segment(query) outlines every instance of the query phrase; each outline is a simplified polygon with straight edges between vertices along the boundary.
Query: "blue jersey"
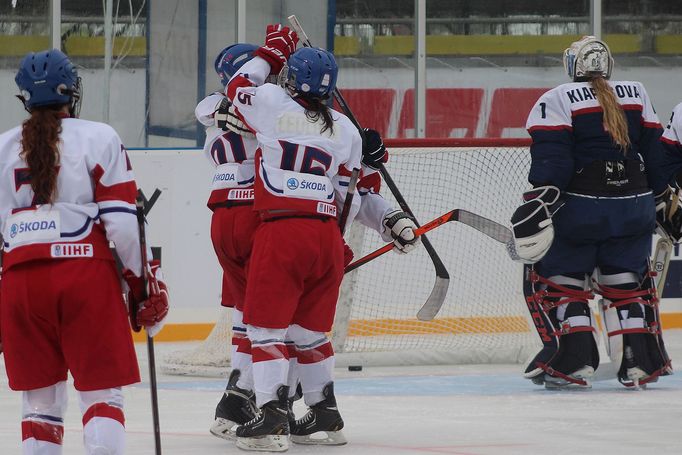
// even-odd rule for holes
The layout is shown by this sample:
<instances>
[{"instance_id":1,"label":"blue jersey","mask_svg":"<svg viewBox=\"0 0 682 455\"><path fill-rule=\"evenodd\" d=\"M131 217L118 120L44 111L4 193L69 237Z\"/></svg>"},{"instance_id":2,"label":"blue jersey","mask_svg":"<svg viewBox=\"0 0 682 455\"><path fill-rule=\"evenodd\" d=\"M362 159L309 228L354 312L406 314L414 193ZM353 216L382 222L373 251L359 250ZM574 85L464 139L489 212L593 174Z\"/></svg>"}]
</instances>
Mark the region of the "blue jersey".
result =
<instances>
[{"instance_id":1,"label":"blue jersey","mask_svg":"<svg viewBox=\"0 0 682 455\"><path fill-rule=\"evenodd\" d=\"M635 160L644 163L647 170L648 187L657 192L665 189L666 181L658 171L662 154L659 138L662 130L656 113L645 89L641 83L633 81L608 81L615 93L618 101L623 108L627 119L631 146L625 154L608 133L603 122L603 112L594 90L589 82L574 82L561 85L543 94L531 110L526 127L532 138L531 154L532 160L529 181L534 185L552 184L564 191L568 188L576 173L596 161L624 161Z\"/></svg>"}]
</instances>

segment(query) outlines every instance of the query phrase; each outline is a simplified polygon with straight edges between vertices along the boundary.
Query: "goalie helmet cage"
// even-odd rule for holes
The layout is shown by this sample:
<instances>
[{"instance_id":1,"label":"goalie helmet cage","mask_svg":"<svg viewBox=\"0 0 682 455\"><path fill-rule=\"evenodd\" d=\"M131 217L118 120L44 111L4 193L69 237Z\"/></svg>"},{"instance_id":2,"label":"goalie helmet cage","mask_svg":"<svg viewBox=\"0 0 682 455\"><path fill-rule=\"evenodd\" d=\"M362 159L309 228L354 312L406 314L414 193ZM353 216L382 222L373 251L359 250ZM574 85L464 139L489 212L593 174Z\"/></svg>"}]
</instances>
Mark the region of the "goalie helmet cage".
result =
<instances>
[{"instance_id":1,"label":"goalie helmet cage","mask_svg":"<svg viewBox=\"0 0 682 455\"><path fill-rule=\"evenodd\" d=\"M494 363L516 363L526 361L540 346L530 322L522 291L522 266L510 260L503 245L460 223L451 223L428 233L430 240L450 273L450 288L440 311L433 321L417 321L416 314L431 292L436 277L433 262L422 247L407 255L387 254L346 275L341 290L331 339L337 356L336 365L384 365ZM411 139L407 140L385 140L390 156L387 167L418 220L424 223L454 208L465 209L507 225L513 211L520 203L521 194L528 189L527 177L530 163L529 139ZM173 353L166 358L161 370L170 373L227 376L229 363L229 312L224 310L222 316L207 339L194 349ZM383 244L380 235L355 222L345 237L358 258ZM380 191L384 197L398 207L385 184Z\"/></svg>"}]
</instances>

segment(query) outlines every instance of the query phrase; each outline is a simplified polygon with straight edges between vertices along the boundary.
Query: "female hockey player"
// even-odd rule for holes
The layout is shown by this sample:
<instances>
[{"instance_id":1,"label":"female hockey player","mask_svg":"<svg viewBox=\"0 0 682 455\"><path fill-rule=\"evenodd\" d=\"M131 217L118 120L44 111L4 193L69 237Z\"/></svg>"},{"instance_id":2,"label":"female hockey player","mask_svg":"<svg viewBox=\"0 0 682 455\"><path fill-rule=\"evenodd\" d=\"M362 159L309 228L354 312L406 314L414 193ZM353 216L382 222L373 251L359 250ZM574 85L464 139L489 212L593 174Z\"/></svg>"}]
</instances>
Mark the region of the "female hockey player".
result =
<instances>
[{"instance_id":1,"label":"female hockey player","mask_svg":"<svg viewBox=\"0 0 682 455\"><path fill-rule=\"evenodd\" d=\"M626 385L649 382L666 373L670 365L662 345L657 315L657 298L648 264L656 218L654 196L665 191L667 183L660 173L660 124L643 84L631 81L610 81L613 63L608 45L592 36L586 36L571 45L564 53L565 69L573 82L561 85L543 94L532 109L526 125L532 139L529 181L535 188L523 194L524 204L513 214L512 221L518 253L526 263L535 264L526 270L524 292L544 347L527 368L524 377L549 388L569 386L587 387L600 361L594 335L594 319L588 305L591 287L603 297L601 304L611 358L619 367L618 378Z\"/></svg>"},{"instance_id":2,"label":"female hockey player","mask_svg":"<svg viewBox=\"0 0 682 455\"><path fill-rule=\"evenodd\" d=\"M323 104L334 89L338 70L332 53L316 48L304 48L294 52L297 39L294 33L279 25L268 27L265 44L228 84L227 93L237 116L257 137L260 146L256 156L255 208L262 219L255 236L244 306L244 320L252 347L253 373L258 410L257 417L236 429L238 447L248 450L285 451L288 447L288 433L295 443L344 444L343 421L337 409L332 380L333 351L325 333L331 329L339 288L343 274L344 251L342 237L336 221L345 196L351 170L361 166L362 143L358 132L348 118ZM372 203L357 202L353 215L364 205L372 214L383 213L372 224L389 239L395 240L396 248L407 251L415 246L414 223L407 214L390 210L370 210ZM306 416L288 425L288 373L290 352L284 347L285 334L293 341L304 398L310 410ZM282 86L262 83L269 74L279 74ZM326 436L317 441L309 436L320 431Z\"/></svg>"},{"instance_id":3,"label":"female hockey player","mask_svg":"<svg viewBox=\"0 0 682 455\"><path fill-rule=\"evenodd\" d=\"M251 370L250 347L242 315L248 267L255 231L260 222L260 216L253 210L254 158L258 145L254 134L240 124L238 133L227 128L228 115L233 116L231 123L238 126L238 121L229 109L230 104L223 92L216 92L203 99L195 109L195 116L206 128L205 154L216 169L211 182L212 191L207 205L213 212L211 227L211 237L216 254L223 271L223 281L221 305L232 308L231 371L227 386L215 411L215 420L209 432L221 438L233 439L236 426L252 419L255 414L255 402ZM242 65L252 58L258 47L250 44L240 43L225 47L215 59L215 69L224 88L230 79Z\"/></svg>"},{"instance_id":4,"label":"female hockey player","mask_svg":"<svg viewBox=\"0 0 682 455\"><path fill-rule=\"evenodd\" d=\"M77 119L80 101L80 81L75 66L58 49L29 54L23 59L15 79L24 105L30 116L22 125L0 135L0 172L4 183L0 187L0 224L4 241L1 313L1 336L10 388L23 391L23 415L21 424L24 454L60 454L64 428L63 420L67 397L66 382L68 370L72 373L82 412L85 450L87 454L124 454L125 439L122 386L137 382L140 378L120 282L109 244L111 240L125 268L124 276L130 288L131 307L138 302L139 312L129 314L133 327L146 326L152 335L158 330L168 310L166 285L157 279L158 263L144 265L150 286L149 298L143 301L144 285L135 204L136 186L127 155L116 132L109 125Z\"/></svg>"}]
</instances>

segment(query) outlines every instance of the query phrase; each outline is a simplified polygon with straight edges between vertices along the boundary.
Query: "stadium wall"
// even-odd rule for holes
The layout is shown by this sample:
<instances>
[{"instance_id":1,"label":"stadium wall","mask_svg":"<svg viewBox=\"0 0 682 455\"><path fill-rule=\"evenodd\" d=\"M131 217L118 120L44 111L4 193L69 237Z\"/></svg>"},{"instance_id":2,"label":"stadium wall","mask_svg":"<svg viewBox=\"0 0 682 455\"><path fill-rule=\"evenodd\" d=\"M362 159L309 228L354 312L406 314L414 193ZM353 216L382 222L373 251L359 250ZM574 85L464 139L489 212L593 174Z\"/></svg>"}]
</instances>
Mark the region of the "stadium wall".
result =
<instances>
[{"instance_id":1,"label":"stadium wall","mask_svg":"<svg viewBox=\"0 0 682 455\"><path fill-rule=\"evenodd\" d=\"M442 66L427 69L427 88L433 92L427 102L427 136L450 137L527 137L523 127L528 111L539 91L568 81L561 67L513 67L463 68ZM353 63L341 58L340 87L357 91L356 96L347 96L360 121L378 129L387 137L412 137L413 108L411 100L415 71L406 67L343 67ZM145 74L144 69L114 69L111 84L110 121L128 147L145 146ZM663 123L667 122L673 107L682 100L677 85L677 67L648 67L622 68L615 66L614 78L625 80L638 80L644 83ZM102 94L104 87L103 71L98 69L80 69L84 84L84 99L82 117L97 121L103 119ZM6 108L0 111L0 132L20 124L25 115L22 105L10 99L10 94L15 93L14 70L0 70L0 85L6 95ZM150 136L148 146L156 147L194 146L196 141L158 136ZM195 129L193 106L187 108L183 122ZM189 85L186 89L192 91L190 99L196 99L196 88ZM207 91L216 90L218 86L208 83ZM438 59L429 58L430 64L438 65Z\"/></svg>"}]
</instances>

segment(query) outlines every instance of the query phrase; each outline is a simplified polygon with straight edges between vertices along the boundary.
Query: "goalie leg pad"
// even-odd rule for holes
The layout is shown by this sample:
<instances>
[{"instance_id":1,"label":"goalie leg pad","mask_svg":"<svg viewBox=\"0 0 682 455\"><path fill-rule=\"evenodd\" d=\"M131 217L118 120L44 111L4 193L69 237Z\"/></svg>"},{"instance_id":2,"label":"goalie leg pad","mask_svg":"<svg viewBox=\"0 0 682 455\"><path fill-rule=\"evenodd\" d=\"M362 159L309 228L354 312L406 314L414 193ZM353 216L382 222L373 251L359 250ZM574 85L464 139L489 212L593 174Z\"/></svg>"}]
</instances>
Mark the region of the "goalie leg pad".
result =
<instances>
[{"instance_id":1,"label":"goalie leg pad","mask_svg":"<svg viewBox=\"0 0 682 455\"><path fill-rule=\"evenodd\" d=\"M671 362L664 347L658 307L659 302L652 274L648 269L642 280L633 272L620 272L612 269L600 270L598 288L604 298L601 310L607 335L609 353L613 362L621 363L617 379L628 388L656 381L659 376L672 374Z\"/></svg>"},{"instance_id":2,"label":"goalie leg pad","mask_svg":"<svg viewBox=\"0 0 682 455\"><path fill-rule=\"evenodd\" d=\"M548 279L537 274L532 266L526 266L524 289L527 304L537 331L544 346L527 367L524 376L537 384L545 384L549 387L556 386L574 385L588 387L590 377L598 365L599 359L588 300L594 296L585 289L585 277L560 275Z\"/></svg>"}]
</instances>

